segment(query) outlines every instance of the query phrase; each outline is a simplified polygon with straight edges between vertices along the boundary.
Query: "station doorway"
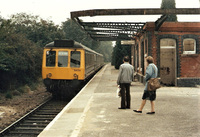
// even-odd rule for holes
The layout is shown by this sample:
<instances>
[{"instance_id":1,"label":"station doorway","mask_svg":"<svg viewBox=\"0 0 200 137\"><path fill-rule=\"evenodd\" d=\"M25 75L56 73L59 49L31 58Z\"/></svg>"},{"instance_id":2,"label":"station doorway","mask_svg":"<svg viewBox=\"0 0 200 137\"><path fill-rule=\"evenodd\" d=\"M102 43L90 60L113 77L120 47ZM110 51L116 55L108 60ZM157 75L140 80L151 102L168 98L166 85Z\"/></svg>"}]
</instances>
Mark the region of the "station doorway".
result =
<instances>
[{"instance_id":1,"label":"station doorway","mask_svg":"<svg viewBox=\"0 0 200 137\"><path fill-rule=\"evenodd\" d=\"M176 72L176 40L172 39L165 38L160 40L160 73L161 83L168 86L175 86Z\"/></svg>"}]
</instances>

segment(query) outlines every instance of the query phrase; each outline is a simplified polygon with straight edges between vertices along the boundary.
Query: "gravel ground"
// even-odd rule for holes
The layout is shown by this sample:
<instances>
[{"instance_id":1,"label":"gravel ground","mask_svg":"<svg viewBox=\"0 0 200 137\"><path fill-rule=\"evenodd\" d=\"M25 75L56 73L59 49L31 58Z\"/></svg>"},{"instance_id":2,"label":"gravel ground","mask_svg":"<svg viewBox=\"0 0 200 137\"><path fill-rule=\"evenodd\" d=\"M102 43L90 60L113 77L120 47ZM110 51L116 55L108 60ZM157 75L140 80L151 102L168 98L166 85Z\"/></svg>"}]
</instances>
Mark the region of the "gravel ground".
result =
<instances>
[{"instance_id":1,"label":"gravel ground","mask_svg":"<svg viewBox=\"0 0 200 137\"><path fill-rule=\"evenodd\" d=\"M52 95L46 91L45 87L42 85L37 88L37 90L31 91L30 89L26 92L23 94L19 96L14 96L13 99L7 99L2 96L4 95L0 95L1 99L0 100L0 131L1 131L8 126L14 122L22 116L28 112L46 99Z\"/></svg>"}]
</instances>

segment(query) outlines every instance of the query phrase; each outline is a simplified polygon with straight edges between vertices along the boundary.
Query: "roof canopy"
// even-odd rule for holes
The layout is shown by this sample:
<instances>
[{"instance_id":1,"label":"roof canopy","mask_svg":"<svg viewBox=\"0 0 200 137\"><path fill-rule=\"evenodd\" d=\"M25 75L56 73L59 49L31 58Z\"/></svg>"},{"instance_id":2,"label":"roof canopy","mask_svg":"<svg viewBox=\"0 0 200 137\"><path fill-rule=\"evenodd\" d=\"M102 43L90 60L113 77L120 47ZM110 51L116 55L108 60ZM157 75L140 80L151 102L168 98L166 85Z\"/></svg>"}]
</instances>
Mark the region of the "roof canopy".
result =
<instances>
[{"instance_id":1,"label":"roof canopy","mask_svg":"<svg viewBox=\"0 0 200 137\"><path fill-rule=\"evenodd\" d=\"M155 30L157 31L165 20L169 14L180 14L184 15L189 14L200 14L200 8L180 8L178 9L106 9L88 10L71 12L71 18L77 22L90 36L92 38L96 40L103 41L107 41L126 40L130 40L134 37L133 36L140 32L143 32L144 30L143 28L146 22L85 22L81 20L80 21L80 17L84 17L105 16L119 16L124 15L122 16L129 15L162 15L161 17L156 20L155 21Z\"/></svg>"}]
</instances>

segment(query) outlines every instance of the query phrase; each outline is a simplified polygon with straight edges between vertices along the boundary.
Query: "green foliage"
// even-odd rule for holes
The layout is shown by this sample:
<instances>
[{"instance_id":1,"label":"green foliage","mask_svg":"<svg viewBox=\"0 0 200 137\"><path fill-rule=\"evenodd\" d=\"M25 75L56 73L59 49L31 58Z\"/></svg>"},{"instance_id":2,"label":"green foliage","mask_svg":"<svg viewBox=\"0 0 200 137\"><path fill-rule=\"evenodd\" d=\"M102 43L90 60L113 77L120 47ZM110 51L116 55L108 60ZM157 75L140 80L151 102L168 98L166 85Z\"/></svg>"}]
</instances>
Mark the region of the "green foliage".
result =
<instances>
[{"instance_id":1,"label":"green foliage","mask_svg":"<svg viewBox=\"0 0 200 137\"><path fill-rule=\"evenodd\" d=\"M22 86L21 86L18 88L16 89L21 93L27 93L31 91L31 89L27 84ZM32 84L33 83L29 84L32 85ZM35 81L35 83L36 83L36 82Z\"/></svg>"},{"instance_id":2,"label":"green foliage","mask_svg":"<svg viewBox=\"0 0 200 137\"><path fill-rule=\"evenodd\" d=\"M103 54L104 58L104 61L107 62L111 62L111 56L113 49L112 42L106 42L102 41L104 42L100 42L100 46L96 49L96 51L102 54Z\"/></svg>"},{"instance_id":3,"label":"green foliage","mask_svg":"<svg viewBox=\"0 0 200 137\"><path fill-rule=\"evenodd\" d=\"M78 25L78 24L75 23L72 19L68 19L68 20L62 23L62 28L65 33L65 38L68 39L72 39L81 43L85 42L84 41L84 39L87 39L87 37L86 33L82 30L81 29Z\"/></svg>"},{"instance_id":4,"label":"green foliage","mask_svg":"<svg viewBox=\"0 0 200 137\"><path fill-rule=\"evenodd\" d=\"M0 45L0 55L1 57L0 62L0 66L4 67L0 67L0 71L2 74L0 77L4 79L4 80L1 84L0 82L1 87L2 87L6 89L10 87L11 88L13 87L9 85L21 84L26 83L32 82L30 81L36 79L40 73L41 67L41 62L42 48L38 47L33 43L22 35L15 33L14 33L8 37L7 36L5 40L7 43L7 45Z\"/></svg>"},{"instance_id":5,"label":"green foliage","mask_svg":"<svg viewBox=\"0 0 200 137\"><path fill-rule=\"evenodd\" d=\"M78 42L83 44L84 45L85 45L90 48L94 50L98 48L100 44L98 44L100 43L90 38L89 35L86 34L85 31L82 30L79 25L75 23L72 19L68 19L66 22L63 22L62 27L62 28L65 33L65 38L68 39L72 39Z\"/></svg>"},{"instance_id":6,"label":"green foliage","mask_svg":"<svg viewBox=\"0 0 200 137\"><path fill-rule=\"evenodd\" d=\"M104 55L104 61L106 62L110 62L111 60L111 55L113 47L111 42L98 42L92 39L79 27L73 20L69 19L65 22L63 22L62 27L62 28L65 33L65 38L68 39L72 39L87 46L88 47Z\"/></svg>"},{"instance_id":7,"label":"green foliage","mask_svg":"<svg viewBox=\"0 0 200 137\"><path fill-rule=\"evenodd\" d=\"M7 92L5 96L6 99L12 99L13 97L13 95L9 92Z\"/></svg>"},{"instance_id":8,"label":"green foliage","mask_svg":"<svg viewBox=\"0 0 200 137\"><path fill-rule=\"evenodd\" d=\"M13 90L15 91L12 91L12 95L14 96L18 96L22 94L17 90Z\"/></svg>"},{"instance_id":9,"label":"green foliage","mask_svg":"<svg viewBox=\"0 0 200 137\"><path fill-rule=\"evenodd\" d=\"M35 16L24 13L20 13L15 15L14 15L9 19L3 19L0 15L0 77L0 91L5 91L12 90L27 84L30 85L40 78L41 74L42 54L43 48L46 44L55 40L56 39L72 39L77 41L85 45L94 50L103 54L107 63L111 60L112 44L111 42L104 42L100 43L92 39L82 30L80 28L76 23L69 19L60 27L56 25L51 21L42 20L39 16ZM25 92L25 88L17 90L21 93ZM12 98L9 94L5 96L8 98Z\"/></svg>"},{"instance_id":10,"label":"green foliage","mask_svg":"<svg viewBox=\"0 0 200 137\"><path fill-rule=\"evenodd\" d=\"M131 46L127 45L121 45L121 41L117 41L116 44L116 45L113 52L112 57L112 64L115 65L115 69L119 69L119 67L123 62L123 57L129 55L127 56L131 57Z\"/></svg>"},{"instance_id":11,"label":"green foliage","mask_svg":"<svg viewBox=\"0 0 200 137\"><path fill-rule=\"evenodd\" d=\"M23 94L24 93L25 93L24 87L20 87L16 89L18 90L18 91Z\"/></svg>"},{"instance_id":12,"label":"green foliage","mask_svg":"<svg viewBox=\"0 0 200 137\"><path fill-rule=\"evenodd\" d=\"M0 17L0 74L1 72L0 79L1 79L0 84L0 90L5 91L11 89L15 89L15 88L25 84L29 84L33 82L39 78L37 77L41 77L42 52L44 45L56 39L63 39L64 35L63 31L58 27L60 26L55 26L52 21L46 21L36 16L29 15L24 13L20 13L12 16L11 19L7 20Z\"/></svg>"},{"instance_id":13,"label":"green foliage","mask_svg":"<svg viewBox=\"0 0 200 137\"><path fill-rule=\"evenodd\" d=\"M55 24L51 21L47 21L42 19L38 16L35 16L24 13L18 13L20 14L12 15L12 16L11 20L15 27L16 33L20 33L25 35L27 38L28 39L40 46L42 47L48 43L55 40L56 39L62 39L64 38L64 34L62 30L58 27L60 26L54 25Z\"/></svg>"},{"instance_id":14,"label":"green foliage","mask_svg":"<svg viewBox=\"0 0 200 137\"><path fill-rule=\"evenodd\" d=\"M161 9L175 9L176 7L176 5L175 0L162 0L161 7ZM169 17L165 20L168 22L176 22L177 21L177 17L176 14L171 14L167 16Z\"/></svg>"}]
</instances>

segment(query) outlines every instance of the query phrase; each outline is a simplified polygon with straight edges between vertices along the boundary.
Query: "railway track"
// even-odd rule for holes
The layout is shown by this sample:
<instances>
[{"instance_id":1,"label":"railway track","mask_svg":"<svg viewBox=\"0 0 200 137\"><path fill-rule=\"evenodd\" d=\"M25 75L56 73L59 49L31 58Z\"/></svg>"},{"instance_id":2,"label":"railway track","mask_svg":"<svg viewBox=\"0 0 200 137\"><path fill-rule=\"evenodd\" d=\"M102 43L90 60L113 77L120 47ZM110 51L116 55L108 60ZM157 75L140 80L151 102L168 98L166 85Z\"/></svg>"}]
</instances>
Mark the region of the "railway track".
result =
<instances>
[{"instance_id":1,"label":"railway track","mask_svg":"<svg viewBox=\"0 0 200 137\"><path fill-rule=\"evenodd\" d=\"M0 132L0 137L37 137L43 130L54 118L63 108L63 107L67 105L67 103L72 99L66 99L69 101L64 101L63 99L57 98L56 99L50 98L45 102L41 104L30 112L28 113L18 120L5 129ZM79 89L82 89L85 85L96 73L95 73L81 85L80 85ZM77 93L79 92L78 90Z\"/></svg>"},{"instance_id":2,"label":"railway track","mask_svg":"<svg viewBox=\"0 0 200 137\"><path fill-rule=\"evenodd\" d=\"M48 100L37 107L30 112L2 131L0 133L0 137L37 137L40 133L54 118L62 109L68 102L66 101L61 101L50 99Z\"/></svg>"}]
</instances>

